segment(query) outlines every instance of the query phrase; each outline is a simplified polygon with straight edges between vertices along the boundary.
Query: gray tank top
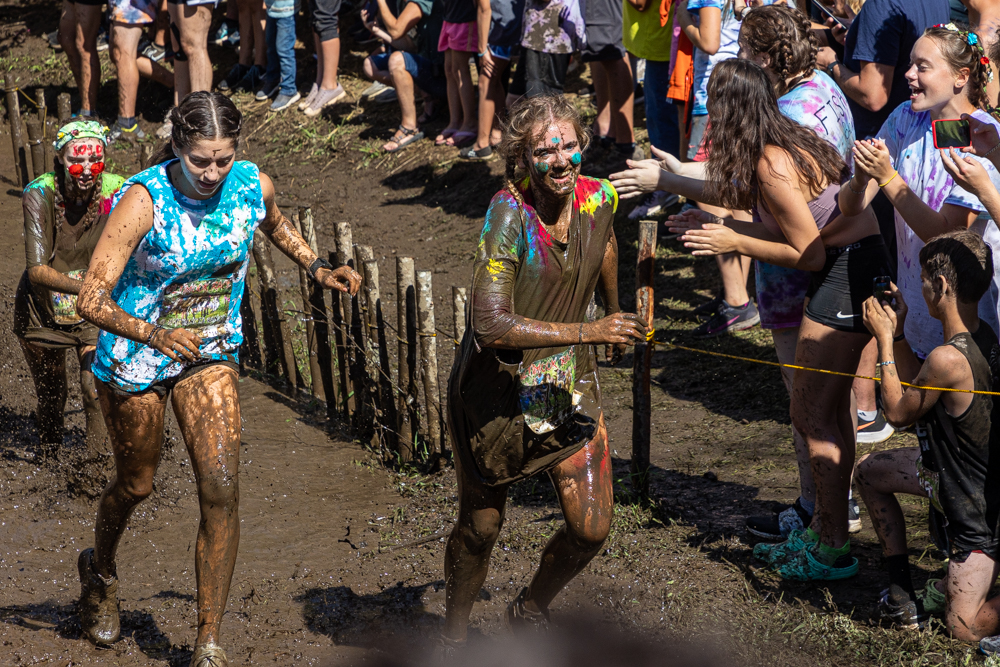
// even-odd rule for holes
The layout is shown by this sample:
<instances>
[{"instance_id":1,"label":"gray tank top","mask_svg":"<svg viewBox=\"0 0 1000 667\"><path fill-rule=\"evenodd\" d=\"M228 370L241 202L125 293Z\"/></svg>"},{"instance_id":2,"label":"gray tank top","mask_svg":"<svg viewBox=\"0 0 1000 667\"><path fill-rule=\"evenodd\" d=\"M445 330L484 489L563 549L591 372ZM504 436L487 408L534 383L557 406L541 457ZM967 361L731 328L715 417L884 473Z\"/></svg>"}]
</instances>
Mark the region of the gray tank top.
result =
<instances>
[{"instance_id":1,"label":"gray tank top","mask_svg":"<svg viewBox=\"0 0 1000 667\"><path fill-rule=\"evenodd\" d=\"M841 186L840 184L830 184L814 199L807 204L817 225L817 229L821 230L832 220L840 215L838 197ZM774 216L768 210L762 200L759 204L752 209L753 222L764 224L769 231L784 238L784 234Z\"/></svg>"}]
</instances>

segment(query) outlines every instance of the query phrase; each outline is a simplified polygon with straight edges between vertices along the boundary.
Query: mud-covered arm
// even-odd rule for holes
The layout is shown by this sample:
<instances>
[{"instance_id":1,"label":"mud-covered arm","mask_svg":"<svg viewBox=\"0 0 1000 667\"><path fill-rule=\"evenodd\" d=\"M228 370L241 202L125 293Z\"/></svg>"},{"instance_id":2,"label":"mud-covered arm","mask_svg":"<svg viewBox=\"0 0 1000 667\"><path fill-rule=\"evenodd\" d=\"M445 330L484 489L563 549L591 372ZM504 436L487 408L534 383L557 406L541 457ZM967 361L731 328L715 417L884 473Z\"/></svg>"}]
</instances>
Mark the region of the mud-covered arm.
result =
<instances>
[{"instance_id":1,"label":"mud-covered arm","mask_svg":"<svg viewBox=\"0 0 1000 667\"><path fill-rule=\"evenodd\" d=\"M25 192L22 198L24 225L26 266L30 283L66 294L78 294L83 282L70 277L49 266L48 262L51 255L54 236L53 223L46 219L47 202L43 190L39 188L31 188Z\"/></svg>"},{"instance_id":2,"label":"mud-covered arm","mask_svg":"<svg viewBox=\"0 0 1000 667\"><path fill-rule=\"evenodd\" d=\"M129 315L112 299L112 293L129 259L141 241L153 226L153 203L149 193L144 186L135 184L126 191L112 211L94 252L77 301L77 310L80 317L111 333L137 342L146 343L154 329L154 325Z\"/></svg>"},{"instance_id":3,"label":"mud-covered arm","mask_svg":"<svg viewBox=\"0 0 1000 667\"><path fill-rule=\"evenodd\" d=\"M270 239L275 246L302 268L308 270L318 258L293 224L281 213L274 200L274 188L271 179L264 173L259 174L266 211L266 215L260 226L261 231ZM332 269L320 268L315 275L315 281L326 288L356 294L360 286L361 279L359 274L347 266Z\"/></svg>"},{"instance_id":4,"label":"mud-covered arm","mask_svg":"<svg viewBox=\"0 0 1000 667\"><path fill-rule=\"evenodd\" d=\"M613 228L604 254L598 281L597 288L605 309L605 314L610 314L620 312L618 289L617 281L618 277L618 249L616 237Z\"/></svg>"}]
</instances>

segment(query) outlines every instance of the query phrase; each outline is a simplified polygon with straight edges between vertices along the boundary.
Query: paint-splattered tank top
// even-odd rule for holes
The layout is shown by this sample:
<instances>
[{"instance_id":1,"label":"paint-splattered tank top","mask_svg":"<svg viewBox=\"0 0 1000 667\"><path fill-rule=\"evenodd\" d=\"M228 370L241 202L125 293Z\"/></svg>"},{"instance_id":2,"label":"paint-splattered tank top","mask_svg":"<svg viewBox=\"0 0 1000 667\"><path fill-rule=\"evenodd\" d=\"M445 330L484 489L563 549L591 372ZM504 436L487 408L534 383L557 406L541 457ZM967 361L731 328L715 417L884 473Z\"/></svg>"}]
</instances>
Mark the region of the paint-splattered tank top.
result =
<instances>
[{"instance_id":1,"label":"paint-splattered tank top","mask_svg":"<svg viewBox=\"0 0 1000 667\"><path fill-rule=\"evenodd\" d=\"M183 328L192 331L202 338L201 359L236 361L243 335L240 308L253 235L266 213L257 166L247 161L236 162L219 191L207 200L190 199L179 192L171 182L167 171L173 160L140 172L126 181L115 200L115 205L130 186L139 183L149 191L153 202L153 224L129 260L111 296L124 311L137 318L168 329ZM186 366L141 343L101 331L93 367L96 378L134 393L181 373Z\"/></svg>"}]
</instances>

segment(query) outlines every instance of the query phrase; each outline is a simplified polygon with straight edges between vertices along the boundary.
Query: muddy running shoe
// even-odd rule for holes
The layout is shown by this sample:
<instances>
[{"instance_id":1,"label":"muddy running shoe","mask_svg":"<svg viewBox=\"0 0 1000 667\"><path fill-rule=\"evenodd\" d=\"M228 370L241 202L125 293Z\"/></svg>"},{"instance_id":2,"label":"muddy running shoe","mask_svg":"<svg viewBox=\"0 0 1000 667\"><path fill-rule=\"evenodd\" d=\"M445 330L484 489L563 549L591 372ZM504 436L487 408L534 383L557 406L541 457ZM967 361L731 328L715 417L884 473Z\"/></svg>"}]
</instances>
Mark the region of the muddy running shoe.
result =
<instances>
[{"instance_id":1,"label":"muddy running shoe","mask_svg":"<svg viewBox=\"0 0 1000 667\"><path fill-rule=\"evenodd\" d=\"M825 564L816 557L815 552L821 545L817 543L803 543L799 549L788 549L783 552L781 558L772 557L771 565L783 579L798 581L829 581L846 579L855 576L859 569L859 561L847 552L838 557L832 565Z\"/></svg>"},{"instance_id":2,"label":"muddy running shoe","mask_svg":"<svg viewBox=\"0 0 1000 667\"><path fill-rule=\"evenodd\" d=\"M990 637L986 637L980 640L979 645L980 652L988 656L995 656L1000 655L1000 635Z\"/></svg>"},{"instance_id":3,"label":"muddy running shoe","mask_svg":"<svg viewBox=\"0 0 1000 667\"><path fill-rule=\"evenodd\" d=\"M928 619L928 615L919 599L912 600L907 592L896 584L892 584L888 589L882 591L877 607L880 620L888 621L902 629L911 630L922 628Z\"/></svg>"},{"instance_id":4,"label":"muddy running shoe","mask_svg":"<svg viewBox=\"0 0 1000 667\"><path fill-rule=\"evenodd\" d=\"M779 560L785 557L786 552L801 550L805 545L809 545L813 544L813 539L809 534L807 530L792 530L788 536L786 541L775 544L759 543L753 547L753 556L759 560L763 561L769 564L775 560Z\"/></svg>"},{"instance_id":5,"label":"muddy running shoe","mask_svg":"<svg viewBox=\"0 0 1000 667\"><path fill-rule=\"evenodd\" d=\"M766 540L777 541L786 539L792 531L804 531L812 521L812 516L801 505L801 499L796 499L795 503L772 515L748 517L745 522L748 532L757 537Z\"/></svg>"},{"instance_id":6,"label":"muddy running shoe","mask_svg":"<svg viewBox=\"0 0 1000 667\"><path fill-rule=\"evenodd\" d=\"M917 599L922 605L924 610L928 615L941 616L946 612L947 600L946 595L937 589L936 584L942 580L931 578L926 581L924 588L917 592Z\"/></svg>"},{"instance_id":7,"label":"muddy running shoe","mask_svg":"<svg viewBox=\"0 0 1000 667\"><path fill-rule=\"evenodd\" d=\"M156 131L157 138L164 140L172 139L172 122L168 120L161 125Z\"/></svg>"},{"instance_id":8,"label":"muddy running shoe","mask_svg":"<svg viewBox=\"0 0 1000 667\"><path fill-rule=\"evenodd\" d=\"M49 47L58 52L63 51L59 38L58 29L48 34L47 33L46 37Z\"/></svg>"},{"instance_id":9,"label":"muddy running shoe","mask_svg":"<svg viewBox=\"0 0 1000 667\"><path fill-rule=\"evenodd\" d=\"M525 586L520 592L516 598L508 605L504 617L505 626L513 633L542 633L548 631L550 621L548 611L536 612L531 612L524 607L525 598L528 590Z\"/></svg>"},{"instance_id":10,"label":"muddy running shoe","mask_svg":"<svg viewBox=\"0 0 1000 667\"><path fill-rule=\"evenodd\" d=\"M90 548L81 552L78 561L78 570L81 582L81 596L77 606L84 635L97 645L111 645L120 639L119 603L117 597L118 581L116 577L108 581L93 571L92 565L94 550Z\"/></svg>"},{"instance_id":11,"label":"muddy running shoe","mask_svg":"<svg viewBox=\"0 0 1000 667\"><path fill-rule=\"evenodd\" d=\"M693 331L694 336L700 338L709 338L721 335L728 332L745 330L757 325L760 321L759 312L751 300L739 307L732 306L723 300L714 314L705 322Z\"/></svg>"},{"instance_id":12,"label":"muddy running shoe","mask_svg":"<svg viewBox=\"0 0 1000 667\"><path fill-rule=\"evenodd\" d=\"M442 634L437 637L433 642L431 659L427 664L434 665L447 665L456 664L457 659L463 654L466 649L468 644L467 640L454 640L446 637Z\"/></svg>"},{"instance_id":13,"label":"muddy running shoe","mask_svg":"<svg viewBox=\"0 0 1000 667\"><path fill-rule=\"evenodd\" d=\"M196 646L193 652L190 667L228 667L229 663L226 655L223 649L217 643L207 643Z\"/></svg>"},{"instance_id":14,"label":"muddy running shoe","mask_svg":"<svg viewBox=\"0 0 1000 667\"><path fill-rule=\"evenodd\" d=\"M880 443L891 437L894 433L894 428L886 421L882 410L878 409L875 419L870 420L866 420L859 413L858 417L857 438L857 443L862 444L871 444Z\"/></svg>"},{"instance_id":15,"label":"muddy running shoe","mask_svg":"<svg viewBox=\"0 0 1000 667\"><path fill-rule=\"evenodd\" d=\"M851 497L848 501L848 531L850 535L862 531L862 525L859 506L855 498Z\"/></svg>"},{"instance_id":16,"label":"muddy running shoe","mask_svg":"<svg viewBox=\"0 0 1000 667\"><path fill-rule=\"evenodd\" d=\"M272 82L264 79L261 86L257 91L255 95L255 101L262 102L276 96L279 91L280 83L278 82Z\"/></svg>"},{"instance_id":17,"label":"muddy running shoe","mask_svg":"<svg viewBox=\"0 0 1000 667\"><path fill-rule=\"evenodd\" d=\"M123 139L129 141L141 141L146 138L146 134L135 121L130 127L123 126L120 117L111 127L107 136L109 143L114 143Z\"/></svg>"}]
</instances>

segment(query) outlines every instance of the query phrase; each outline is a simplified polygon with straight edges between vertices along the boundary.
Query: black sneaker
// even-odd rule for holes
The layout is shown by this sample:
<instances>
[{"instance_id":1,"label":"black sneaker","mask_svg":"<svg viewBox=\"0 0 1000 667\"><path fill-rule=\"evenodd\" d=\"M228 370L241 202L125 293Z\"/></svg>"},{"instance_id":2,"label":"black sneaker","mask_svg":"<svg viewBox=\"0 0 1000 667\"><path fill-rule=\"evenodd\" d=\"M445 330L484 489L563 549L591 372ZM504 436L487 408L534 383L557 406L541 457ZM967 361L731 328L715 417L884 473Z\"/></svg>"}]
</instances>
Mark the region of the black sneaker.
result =
<instances>
[{"instance_id":1,"label":"black sneaker","mask_svg":"<svg viewBox=\"0 0 1000 667\"><path fill-rule=\"evenodd\" d=\"M922 628L928 619L928 615L924 612L922 604L919 600L911 599L910 595L898 585L894 584L882 592L878 605L878 612L880 620L885 620L903 629L912 630Z\"/></svg>"},{"instance_id":2,"label":"black sneaker","mask_svg":"<svg viewBox=\"0 0 1000 667\"><path fill-rule=\"evenodd\" d=\"M893 435L895 430L893 426L886 421L882 410L878 408L876 416L873 420L866 420L858 414L857 443L862 444L873 444L880 443L888 439Z\"/></svg>"},{"instance_id":3,"label":"black sneaker","mask_svg":"<svg viewBox=\"0 0 1000 667\"><path fill-rule=\"evenodd\" d=\"M46 34L46 39L48 43L49 47L58 52L63 51L59 38L58 29Z\"/></svg>"},{"instance_id":4,"label":"black sneaker","mask_svg":"<svg viewBox=\"0 0 1000 667\"><path fill-rule=\"evenodd\" d=\"M723 293L720 292L711 300L693 309L693 314L702 318L708 318L715 314L719 307L723 302Z\"/></svg>"},{"instance_id":5,"label":"black sneaker","mask_svg":"<svg viewBox=\"0 0 1000 667\"><path fill-rule=\"evenodd\" d=\"M733 307L723 300L715 313L705 322L693 331L694 335L699 338L709 338L733 331L741 331L751 328L760 322L759 312L753 302L749 301L741 307Z\"/></svg>"},{"instance_id":6,"label":"black sneaker","mask_svg":"<svg viewBox=\"0 0 1000 667\"><path fill-rule=\"evenodd\" d=\"M848 503L848 533L853 534L862 531L862 524L860 516L860 510L857 501L854 497L850 497Z\"/></svg>"},{"instance_id":7,"label":"black sneaker","mask_svg":"<svg viewBox=\"0 0 1000 667\"><path fill-rule=\"evenodd\" d=\"M153 62L159 63L165 58L166 52L165 47L156 44L146 39L145 39L140 42L138 49L139 55L147 58Z\"/></svg>"},{"instance_id":8,"label":"black sneaker","mask_svg":"<svg viewBox=\"0 0 1000 667\"><path fill-rule=\"evenodd\" d=\"M226 92L232 90L242 80L249 70L251 68L237 63L231 69L224 79L220 81L217 87L221 91Z\"/></svg>"},{"instance_id":9,"label":"black sneaker","mask_svg":"<svg viewBox=\"0 0 1000 667\"><path fill-rule=\"evenodd\" d=\"M771 541L778 541L785 540L793 530L805 530L812 521L812 515L801 507L800 499L796 499L795 503L772 515L748 517L745 522L747 531L758 538Z\"/></svg>"}]
</instances>

